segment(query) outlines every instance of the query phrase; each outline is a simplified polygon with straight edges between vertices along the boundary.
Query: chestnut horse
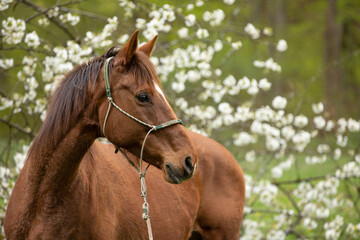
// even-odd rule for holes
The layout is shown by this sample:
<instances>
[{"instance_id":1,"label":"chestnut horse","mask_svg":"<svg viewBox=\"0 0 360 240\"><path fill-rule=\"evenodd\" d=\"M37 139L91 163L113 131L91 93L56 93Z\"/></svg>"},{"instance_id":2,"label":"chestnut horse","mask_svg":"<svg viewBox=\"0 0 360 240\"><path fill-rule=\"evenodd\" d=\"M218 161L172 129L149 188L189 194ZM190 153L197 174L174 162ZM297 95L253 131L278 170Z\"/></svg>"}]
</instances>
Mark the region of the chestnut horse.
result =
<instances>
[{"instance_id":1,"label":"chestnut horse","mask_svg":"<svg viewBox=\"0 0 360 240\"><path fill-rule=\"evenodd\" d=\"M24 166L18 178L9 201L4 224L6 239L148 239L146 225L141 216L142 200L139 196L139 178L133 168L125 162L123 155L113 153L114 147L94 140L105 135L112 144L123 149L136 161L135 156L139 156L142 142L146 133L150 133L149 128L111 107L113 101L136 119L140 119L146 123L158 124L177 119L161 91L155 71L149 59L156 37L137 50L137 31L121 50L112 49L102 56L78 67L67 75L53 96L46 118L30 149ZM243 207L244 183L240 167L227 151L210 140L187 131L181 125L176 124L150 134L144 149L144 159L155 167L150 168L147 175L151 219L155 239L233 239L238 237ZM113 100L105 93L104 62L111 57L109 72ZM169 184L162 179L172 183L180 183L193 175L197 157L197 151L202 155L201 168L192 179L179 185ZM225 180L217 173L225 173ZM196 142L196 151L193 145L191 139ZM217 167L217 161L225 166Z\"/></svg>"}]
</instances>

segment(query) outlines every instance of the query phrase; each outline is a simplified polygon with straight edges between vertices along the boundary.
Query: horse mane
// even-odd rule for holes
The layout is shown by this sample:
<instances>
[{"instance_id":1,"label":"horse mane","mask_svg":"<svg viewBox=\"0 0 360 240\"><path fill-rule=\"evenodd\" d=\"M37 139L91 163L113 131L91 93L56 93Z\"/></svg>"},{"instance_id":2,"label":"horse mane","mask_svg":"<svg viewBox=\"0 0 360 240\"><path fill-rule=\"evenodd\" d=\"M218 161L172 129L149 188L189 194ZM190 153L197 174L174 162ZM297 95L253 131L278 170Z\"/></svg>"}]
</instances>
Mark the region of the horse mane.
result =
<instances>
[{"instance_id":1,"label":"horse mane","mask_svg":"<svg viewBox=\"0 0 360 240\"><path fill-rule=\"evenodd\" d=\"M82 111L86 104L86 97L89 84L94 87L99 73L106 60L110 57L114 57L120 50L120 48L114 46L101 56L93 58L89 62L76 66L73 70L66 74L51 98L46 117L42 125L29 150L28 156L32 155L40 146L44 144L44 140L51 141L46 143L53 148L64 138L68 131L76 125L81 118L83 113ZM149 58L144 54L137 51L132 59L127 71L132 72L136 80L145 81L151 85L150 81L154 81L160 85L160 82L155 69ZM109 66L109 70L110 74L113 67L114 59L111 59ZM144 82L140 82L139 84L144 84Z\"/></svg>"}]
</instances>

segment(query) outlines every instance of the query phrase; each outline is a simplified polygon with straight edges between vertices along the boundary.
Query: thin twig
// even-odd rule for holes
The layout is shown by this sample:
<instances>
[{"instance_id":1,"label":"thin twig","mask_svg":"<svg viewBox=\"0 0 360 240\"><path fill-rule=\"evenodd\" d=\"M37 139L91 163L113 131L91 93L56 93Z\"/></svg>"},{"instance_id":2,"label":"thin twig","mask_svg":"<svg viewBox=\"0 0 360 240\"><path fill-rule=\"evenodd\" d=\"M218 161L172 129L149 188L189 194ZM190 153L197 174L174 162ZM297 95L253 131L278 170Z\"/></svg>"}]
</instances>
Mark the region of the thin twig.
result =
<instances>
[{"instance_id":1,"label":"thin twig","mask_svg":"<svg viewBox=\"0 0 360 240\"><path fill-rule=\"evenodd\" d=\"M315 181L328 178L333 176L334 177L336 176L334 175L324 175L322 176L317 176L311 177L300 179L291 180L279 181L275 181L271 183L275 185L277 185L276 186L292 184L297 184L303 182L308 182Z\"/></svg>"},{"instance_id":2,"label":"thin twig","mask_svg":"<svg viewBox=\"0 0 360 240\"><path fill-rule=\"evenodd\" d=\"M20 131L21 132L33 138L34 137L36 136L33 133L26 130L20 126L7 120L3 118L0 118L0 122L1 122Z\"/></svg>"},{"instance_id":3,"label":"thin twig","mask_svg":"<svg viewBox=\"0 0 360 240\"><path fill-rule=\"evenodd\" d=\"M89 12L81 10L76 9L72 9L64 7L59 7L60 11L67 12L69 12L77 14L91 18L107 22L107 17L106 17Z\"/></svg>"}]
</instances>

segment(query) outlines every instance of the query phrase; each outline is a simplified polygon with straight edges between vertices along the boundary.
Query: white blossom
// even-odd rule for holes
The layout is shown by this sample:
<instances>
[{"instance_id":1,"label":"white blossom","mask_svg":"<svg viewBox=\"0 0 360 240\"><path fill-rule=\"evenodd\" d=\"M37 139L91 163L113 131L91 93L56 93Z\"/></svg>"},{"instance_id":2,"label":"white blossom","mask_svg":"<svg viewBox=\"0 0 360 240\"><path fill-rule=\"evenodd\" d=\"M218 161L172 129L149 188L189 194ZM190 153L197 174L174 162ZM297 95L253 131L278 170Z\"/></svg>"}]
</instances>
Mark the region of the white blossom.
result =
<instances>
[{"instance_id":1,"label":"white blossom","mask_svg":"<svg viewBox=\"0 0 360 240\"><path fill-rule=\"evenodd\" d=\"M271 170L271 173L273 178L278 178L282 177L283 173L283 169L281 167L277 166L275 167Z\"/></svg>"},{"instance_id":2,"label":"white blossom","mask_svg":"<svg viewBox=\"0 0 360 240\"><path fill-rule=\"evenodd\" d=\"M252 151L248 151L245 155L245 160L249 162L253 162L255 160L256 156L256 154L254 150L250 150Z\"/></svg>"},{"instance_id":3,"label":"white blossom","mask_svg":"<svg viewBox=\"0 0 360 240\"><path fill-rule=\"evenodd\" d=\"M50 18L57 17L59 14L59 7L54 7L56 8L52 8L48 11L48 15Z\"/></svg>"},{"instance_id":4,"label":"white blossom","mask_svg":"<svg viewBox=\"0 0 360 240\"><path fill-rule=\"evenodd\" d=\"M360 130L360 122L355 120L351 118L348 120L348 124L347 126L349 131L352 132L359 132Z\"/></svg>"},{"instance_id":5,"label":"white blossom","mask_svg":"<svg viewBox=\"0 0 360 240\"><path fill-rule=\"evenodd\" d=\"M317 208L316 211L316 216L319 218L328 218L330 213L329 209L321 207L322 208Z\"/></svg>"},{"instance_id":6,"label":"white blossom","mask_svg":"<svg viewBox=\"0 0 360 240\"><path fill-rule=\"evenodd\" d=\"M235 42L231 43L231 47L235 50L237 50L242 47L242 42L240 41Z\"/></svg>"},{"instance_id":7,"label":"white blossom","mask_svg":"<svg viewBox=\"0 0 360 240\"><path fill-rule=\"evenodd\" d=\"M196 22L196 16L194 14L190 14L186 16L185 17L185 25L188 27L194 26Z\"/></svg>"},{"instance_id":8,"label":"white blossom","mask_svg":"<svg viewBox=\"0 0 360 240\"><path fill-rule=\"evenodd\" d=\"M271 229L268 233L266 237L267 240L285 240L286 236L285 232L281 230L279 230Z\"/></svg>"},{"instance_id":9,"label":"white blossom","mask_svg":"<svg viewBox=\"0 0 360 240\"><path fill-rule=\"evenodd\" d=\"M37 48L40 44L40 40L36 32L34 30L33 32L26 34L24 42L30 47L32 47Z\"/></svg>"},{"instance_id":10,"label":"white blossom","mask_svg":"<svg viewBox=\"0 0 360 240\"><path fill-rule=\"evenodd\" d=\"M287 102L286 98L280 96L276 96L273 100L272 102L272 106L276 109L284 109L286 107L287 103Z\"/></svg>"},{"instance_id":11,"label":"white blossom","mask_svg":"<svg viewBox=\"0 0 360 240\"><path fill-rule=\"evenodd\" d=\"M117 42L121 44L125 44L128 39L129 39L129 35L127 34L125 34L121 36L117 41Z\"/></svg>"},{"instance_id":12,"label":"white blossom","mask_svg":"<svg viewBox=\"0 0 360 240\"><path fill-rule=\"evenodd\" d=\"M22 19L16 19L13 17L8 17L7 19L2 21L2 23L3 29L2 27L1 32L3 39L3 41L7 43L8 44L16 44L20 43L24 35L24 32L26 28L25 20L24 22Z\"/></svg>"},{"instance_id":13,"label":"white blossom","mask_svg":"<svg viewBox=\"0 0 360 240\"><path fill-rule=\"evenodd\" d=\"M139 29L144 29L146 25L146 20L142 18L137 18L136 21L135 27Z\"/></svg>"},{"instance_id":14,"label":"white blossom","mask_svg":"<svg viewBox=\"0 0 360 240\"><path fill-rule=\"evenodd\" d=\"M250 85L251 86L247 89L247 93L250 95L256 95L258 92L259 91L258 86L256 79L252 79ZM241 87L240 88L241 90Z\"/></svg>"},{"instance_id":15,"label":"white blossom","mask_svg":"<svg viewBox=\"0 0 360 240\"><path fill-rule=\"evenodd\" d=\"M237 136L234 141L234 144L238 146L244 146L249 145L249 144L254 142L254 140L252 136L246 132L240 132Z\"/></svg>"},{"instance_id":16,"label":"white blossom","mask_svg":"<svg viewBox=\"0 0 360 240\"><path fill-rule=\"evenodd\" d=\"M214 50L217 52L222 50L223 46L223 44L221 40L217 39L214 44Z\"/></svg>"},{"instance_id":17,"label":"white blossom","mask_svg":"<svg viewBox=\"0 0 360 240\"><path fill-rule=\"evenodd\" d=\"M342 155L341 149L337 148L334 150L334 158L335 160L339 160L341 156L341 153Z\"/></svg>"},{"instance_id":18,"label":"white blossom","mask_svg":"<svg viewBox=\"0 0 360 240\"><path fill-rule=\"evenodd\" d=\"M338 125L337 132L340 134L346 133L345 132L347 128L348 122L345 118L340 118L339 120L338 118L337 125Z\"/></svg>"},{"instance_id":19,"label":"white blossom","mask_svg":"<svg viewBox=\"0 0 360 240\"><path fill-rule=\"evenodd\" d=\"M275 138L271 136L267 136L266 139L266 149L273 152L274 151L278 150L280 146L280 142L279 139Z\"/></svg>"},{"instance_id":20,"label":"white blossom","mask_svg":"<svg viewBox=\"0 0 360 240\"><path fill-rule=\"evenodd\" d=\"M229 87L233 87L236 83L236 78L235 80L234 76L230 75L228 76L224 79L224 85Z\"/></svg>"},{"instance_id":21,"label":"white blossom","mask_svg":"<svg viewBox=\"0 0 360 240\"><path fill-rule=\"evenodd\" d=\"M221 113L225 114L229 114L233 112L233 106L232 108L230 104L226 102L223 102L219 104L218 109Z\"/></svg>"},{"instance_id":22,"label":"white blossom","mask_svg":"<svg viewBox=\"0 0 360 240\"><path fill-rule=\"evenodd\" d=\"M337 145L341 147L345 147L347 144L348 138L347 136L339 135L338 135L336 139L336 141Z\"/></svg>"},{"instance_id":23,"label":"white blossom","mask_svg":"<svg viewBox=\"0 0 360 240\"><path fill-rule=\"evenodd\" d=\"M196 5L198 7L199 7L203 6L204 2L201 0L196 0L195 6Z\"/></svg>"},{"instance_id":24,"label":"white blossom","mask_svg":"<svg viewBox=\"0 0 360 240\"><path fill-rule=\"evenodd\" d=\"M10 4L14 1L12 0L1 0L0 3L0 11L4 11L4 10L8 9L9 5Z\"/></svg>"},{"instance_id":25,"label":"white blossom","mask_svg":"<svg viewBox=\"0 0 360 240\"><path fill-rule=\"evenodd\" d=\"M22 168L23 168L27 154L29 147L28 145L23 145L22 150L22 151L17 153L14 155L14 159L16 166L16 171L19 173Z\"/></svg>"},{"instance_id":26,"label":"white blossom","mask_svg":"<svg viewBox=\"0 0 360 240\"><path fill-rule=\"evenodd\" d=\"M225 17L225 14L223 10L222 9L219 9L215 10L213 12L205 11L203 15L203 19L205 22L209 22L211 26L219 26Z\"/></svg>"},{"instance_id":27,"label":"white blossom","mask_svg":"<svg viewBox=\"0 0 360 240\"><path fill-rule=\"evenodd\" d=\"M286 126L282 128L281 131L282 136L287 140L293 139L291 138L295 135L295 131L292 126Z\"/></svg>"},{"instance_id":28,"label":"white blossom","mask_svg":"<svg viewBox=\"0 0 360 240\"><path fill-rule=\"evenodd\" d=\"M235 0L223 0L225 4L230 5L234 4Z\"/></svg>"},{"instance_id":29,"label":"white blossom","mask_svg":"<svg viewBox=\"0 0 360 240\"><path fill-rule=\"evenodd\" d=\"M282 39L278 41L276 48L279 52L283 52L287 50L288 46L286 41L283 39Z\"/></svg>"},{"instance_id":30,"label":"white blossom","mask_svg":"<svg viewBox=\"0 0 360 240\"><path fill-rule=\"evenodd\" d=\"M253 24L249 23L245 26L245 28L244 29L246 33L250 35L252 39L258 39L260 36L260 30L256 28Z\"/></svg>"},{"instance_id":31,"label":"white blossom","mask_svg":"<svg viewBox=\"0 0 360 240\"><path fill-rule=\"evenodd\" d=\"M39 19L38 20L39 25L44 26L45 27L50 25L50 20L49 22L48 18L44 17Z\"/></svg>"},{"instance_id":32,"label":"white blossom","mask_svg":"<svg viewBox=\"0 0 360 240\"><path fill-rule=\"evenodd\" d=\"M181 28L177 31L178 35L180 38L184 38L188 37L188 31L189 33L188 28L184 27L182 28Z\"/></svg>"},{"instance_id":33,"label":"white blossom","mask_svg":"<svg viewBox=\"0 0 360 240\"><path fill-rule=\"evenodd\" d=\"M315 117L313 121L314 121L315 127L318 129L323 129L326 125L326 121L322 116L319 116Z\"/></svg>"},{"instance_id":34,"label":"white blossom","mask_svg":"<svg viewBox=\"0 0 360 240\"><path fill-rule=\"evenodd\" d=\"M173 90L178 93L183 92L185 89L185 84L182 82L173 82L171 85Z\"/></svg>"},{"instance_id":35,"label":"white blossom","mask_svg":"<svg viewBox=\"0 0 360 240\"><path fill-rule=\"evenodd\" d=\"M317 228L318 225L316 221L315 221L310 218L304 218L303 220L303 224L305 228L309 230L313 230L313 229Z\"/></svg>"},{"instance_id":36,"label":"white blossom","mask_svg":"<svg viewBox=\"0 0 360 240\"><path fill-rule=\"evenodd\" d=\"M272 36L273 32L271 27L265 27L263 30L263 34L267 36Z\"/></svg>"},{"instance_id":37,"label":"white blossom","mask_svg":"<svg viewBox=\"0 0 360 240\"><path fill-rule=\"evenodd\" d=\"M266 67L265 66L265 62L260 60L255 60L253 63L254 66L260 68Z\"/></svg>"},{"instance_id":38,"label":"white blossom","mask_svg":"<svg viewBox=\"0 0 360 240\"><path fill-rule=\"evenodd\" d=\"M305 131L299 131L299 132L295 134L292 138L292 141L295 145L297 151L302 152L307 145L308 144L310 143L311 137L310 133Z\"/></svg>"},{"instance_id":39,"label":"white blossom","mask_svg":"<svg viewBox=\"0 0 360 240\"><path fill-rule=\"evenodd\" d=\"M294 125L297 127L301 128L305 127L308 123L308 118L306 116L302 115L299 115L295 117L294 120Z\"/></svg>"},{"instance_id":40,"label":"white blossom","mask_svg":"<svg viewBox=\"0 0 360 240\"><path fill-rule=\"evenodd\" d=\"M207 38L209 35L208 30L206 29L199 28L196 33L196 36L200 39Z\"/></svg>"},{"instance_id":41,"label":"white blossom","mask_svg":"<svg viewBox=\"0 0 360 240\"><path fill-rule=\"evenodd\" d=\"M124 8L125 12L125 16L127 17L131 17L133 15L133 11L136 7L136 6L132 1L128 0L119 0L119 5Z\"/></svg>"},{"instance_id":42,"label":"white blossom","mask_svg":"<svg viewBox=\"0 0 360 240\"><path fill-rule=\"evenodd\" d=\"M325 128L326 131L331 131L335 126L335 124L333 120L328 120Z\"/></svg>"},{"instance_id":43,"label":"white blossom","mask_svg":"<svg viewBox=\"0 0 360 240\"><path fill-rule=\"evenodd\" d=\"M270 90L272 84L265 78L261 78L263 79L260 79L258 83L258 87L263 90L266 91Z\"/></svg>"},{"instance_id":44,"label":"white blossom","mask_svg":"<svg viewBox=\"0 0 360 240\"><path fill-rule=\"evenodd\" d=\"M4 58L6 59L0 59L0 67L4 69L8 69L12 67L13 67L14 63L14 60L11 58L7 59L9 58Z\"/></svg>"},{"instance_id":45,"label":"white blossom","mask_svg":"<svg viewBox=\"0 0 360 240\"><path fill-rule=\"evenodd\" d=\"M315 114L319 114L323 112L324 108L324 106L322 102L320 102L318 103L312 104L312 109Z\"/></svg>"},{"instance_id":46,"label":"white blossom","mask_svg":"<svg viewBox=\"0 0 360 240\"><path fill-rule=\"evenodd\" d=\"M59 19L64 23L68 23L73 26L77 25L79 23L80 19L80 17L76 15L74 15L70 13L65 13L67 14L61 15L60 14Z\"/></svg>"}]
</instances>

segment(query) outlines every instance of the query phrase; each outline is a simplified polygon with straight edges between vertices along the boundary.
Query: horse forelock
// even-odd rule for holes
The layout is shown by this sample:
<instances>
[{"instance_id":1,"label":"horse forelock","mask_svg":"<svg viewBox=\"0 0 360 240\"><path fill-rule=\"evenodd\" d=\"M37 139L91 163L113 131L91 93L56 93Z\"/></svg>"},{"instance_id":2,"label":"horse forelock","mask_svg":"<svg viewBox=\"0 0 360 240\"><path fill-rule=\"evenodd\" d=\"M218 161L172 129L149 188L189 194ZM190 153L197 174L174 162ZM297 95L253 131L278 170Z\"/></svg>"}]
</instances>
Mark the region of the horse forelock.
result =
<instances>
[{"instance_id":1,"label":"horse forelock","mask_svg":"<svg viewBox=\"0 0 360 240\"><path fill-rule=\"evenodd\" d=\"M150 60L150 58L140 51L137 51L134 56L131 62L132 63L129 70L133 75L135 79L138 83L140 85L146 85L144 84L151 86L155 90L156 85L154 85L154 81L158 86L161 86L161 84L155 68L153 64Z\"/></svg>"}]
</instances>

